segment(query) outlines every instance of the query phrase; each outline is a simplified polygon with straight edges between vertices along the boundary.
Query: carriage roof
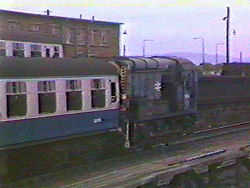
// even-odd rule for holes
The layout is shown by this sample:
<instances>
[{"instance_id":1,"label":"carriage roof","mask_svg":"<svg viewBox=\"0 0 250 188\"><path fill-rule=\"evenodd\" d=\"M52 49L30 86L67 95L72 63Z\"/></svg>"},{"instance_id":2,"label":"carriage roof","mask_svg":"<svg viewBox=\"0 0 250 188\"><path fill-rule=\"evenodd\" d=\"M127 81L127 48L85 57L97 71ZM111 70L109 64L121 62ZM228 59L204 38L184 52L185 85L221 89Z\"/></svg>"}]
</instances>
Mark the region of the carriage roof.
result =
<instances>
[{"instance_id":1,"label":"carriage roof","mask_svg":"<svg viewBox=\"0 0 250 188\"><path fill-rule=\"evenodd\" d=\"M117 75L117 71L116 67L104 60L95 58L29 58L7 57L0 57L0 78L17 78L52 77L58 77L81 76L98 76Z\"/></svg>"}]
</instances>

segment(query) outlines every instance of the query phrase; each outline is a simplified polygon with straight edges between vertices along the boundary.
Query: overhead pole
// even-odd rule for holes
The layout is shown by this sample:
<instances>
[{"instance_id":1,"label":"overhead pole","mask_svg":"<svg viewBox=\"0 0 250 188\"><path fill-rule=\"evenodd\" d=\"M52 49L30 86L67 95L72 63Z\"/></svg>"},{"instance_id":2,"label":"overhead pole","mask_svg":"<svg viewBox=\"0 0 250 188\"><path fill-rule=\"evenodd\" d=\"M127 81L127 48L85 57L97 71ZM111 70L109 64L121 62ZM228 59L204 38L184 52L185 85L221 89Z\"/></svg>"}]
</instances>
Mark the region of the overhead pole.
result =
<instances>
[{"instance_id":1,"label":"overhead pole","mask_svg":"<svg viewBox=\"0 0 250 188\"><path fill-rule=\"evenodd\" d=\"M204 65L205 61L205 39L202 37L196 37L192 39L200 39L202 42L202 62Z\"/></svg>"},{"instance_id":2,"label":"overhead pole","mask_svg":"<svg viewBox=\"0 0 250 188\"><path fill-rule=\"evenodd\" d=\"M243 52L241 50L240 55L240 63L242 63L243 56Z\"/></svg>"},{"instance_id":3,"label":"overhead pole","mask_svg":"<svg viewBox=\"0 0 250 188\"><path fill-rule=\"evenodd\" d=\"M126 54L126 50L125 37L124 40L123 51L123 55L125 58ZM125 29L123 33L124 37L127 35L127 31Z\"/></svg>"},{"instance_id":4,"label":"overhead pole","mask_svg":"<svg viewBox=\"0 0 250 188\"><path fill-rule=\"evenodd\" d=\"M216 61L216 64L218 64L218 46L223 44L225 43L216 43L216 53L215 57Z\"/></svg>"},{"instance_id":5,"label":"overhead pole","mask_svg":"<svg viewBox=\"0 0 250 188\"><path fill-rule=\"evenodd\" d=\"M143 57L145 57L146 53L146 42L152 42L154 40L148 39L144 39L143 42Z\"/></svg>"}]
</instances>

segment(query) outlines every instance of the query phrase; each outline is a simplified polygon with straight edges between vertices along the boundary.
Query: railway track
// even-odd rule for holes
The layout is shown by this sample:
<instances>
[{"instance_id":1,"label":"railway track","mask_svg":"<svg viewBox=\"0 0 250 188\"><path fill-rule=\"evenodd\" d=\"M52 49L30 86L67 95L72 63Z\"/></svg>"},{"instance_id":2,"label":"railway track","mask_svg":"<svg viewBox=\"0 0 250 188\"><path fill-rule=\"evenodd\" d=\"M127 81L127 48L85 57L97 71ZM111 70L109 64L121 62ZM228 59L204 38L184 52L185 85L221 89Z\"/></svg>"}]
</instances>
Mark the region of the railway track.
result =
<instances>
[{"instance_id":1,"label":"railway track","mask_svg":"<svg viewBox=\"0 0 250 188\"><path fill-rule=\"evenodd\" d=\"M246 122L242 122L231 124L226 126L222 126L218 127L195 132L194 133L189 135L185 135L181 141L174 141L170 143L167 147L163 146L158 146L150 150L144 151L136 151L124 153L119 156L113 157L112 159L110 158L99 161L98 163L105 163L106 161L115 160L119 160L119 158L123 158L124 157L129 159L131 155L142 155L140 156L147 155L154 155L158 152L159 153L166 152L170 153L175 151L177 147L178 148L180 149L187 144L194 143L201 141L205 141L209 139L221 136L226 135L234 134L238 132L249 131L250 125L250 121L244 121ZM61 166L55 170L51 171L52 168L49 168L47 172L44 171L43 173L39 175L39 173L35 173L37 167L38 170L40 166L31 166L27 167L21 170L23 171L30 172L30 174L25 176L17 174L14 174L15 178L8 177L13 175L9 173L7 178L6 176L6 181L2 182L10 185L14 185L13 181L14 182L17 182L22 180L23 179L38 179L49 178L49 179L53 177L53 173L59 172L64 169L68 169L72 168L69 164L68 166L66 161L61 161L61 163L56 165ZM87 159L91 162L88 164L87 162L85 163L83 158L80 157L78 158L79 162L78 166L85 166L86 168L91 167L96 159Z\"/></svg>"},{"instance_id":2,"label":"railway track","mask_svg":"<svg viewBox=\"0 0 250 188\"><path fill-rule=\"evenodd\" d=\"M173 144L172 145L180 144L184 144L190 142L194 142L194 141L207 139L212 137L216 137L220 136L234 133L244 131L246 131L250 129L250 121L245 121L243 122L233 123L228 125L218 126L220 127L211 128L193 132L192 134L186 134L182 135L184 136L182 140L173 141L173 142L169 144Z\"/></svg>"}]
</instances>

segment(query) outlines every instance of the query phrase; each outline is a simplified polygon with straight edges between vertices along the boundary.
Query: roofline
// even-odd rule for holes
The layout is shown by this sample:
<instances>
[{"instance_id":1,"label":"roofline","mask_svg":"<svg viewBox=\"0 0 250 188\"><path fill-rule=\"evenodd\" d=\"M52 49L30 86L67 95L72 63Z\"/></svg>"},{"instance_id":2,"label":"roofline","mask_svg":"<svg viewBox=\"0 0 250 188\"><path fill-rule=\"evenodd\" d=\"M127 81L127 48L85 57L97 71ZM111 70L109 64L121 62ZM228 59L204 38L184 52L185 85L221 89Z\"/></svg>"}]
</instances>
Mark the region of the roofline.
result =
<instances>
[{"instance_id":1,"label":"roofline","mask_svg":"<svg viewBox=\"0 0 250 188\"><path fill-rule=\"evenodd\" d=\"M46 15L30 13L15 11L0 9L0 14L3 13L15 14L19 14L29 16L36 16L44 18L52 18L64 20L68 21L70 20L84 22L95 23L99 23L114 25L121 25L125 23L115 22L113 22L97 20L92 21L92 20L76 18L67 17L57 16Z\"/></svg>"}]
</instances>

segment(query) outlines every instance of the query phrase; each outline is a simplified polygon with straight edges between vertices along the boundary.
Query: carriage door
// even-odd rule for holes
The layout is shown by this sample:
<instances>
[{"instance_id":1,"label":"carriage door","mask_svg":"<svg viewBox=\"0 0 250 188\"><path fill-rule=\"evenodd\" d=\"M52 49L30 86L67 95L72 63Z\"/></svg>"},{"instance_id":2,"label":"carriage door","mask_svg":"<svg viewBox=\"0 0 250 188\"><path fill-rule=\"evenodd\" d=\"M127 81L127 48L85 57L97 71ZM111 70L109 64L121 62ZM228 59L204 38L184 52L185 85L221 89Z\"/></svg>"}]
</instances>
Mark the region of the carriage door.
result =
<instances>
[{"instance_id":1,"label":"carriage door","mask_svg":"<svg viewBox=\"0 0 250 188\"><path fill-rule=\"evenodd\" d=\"M95 79L91 80L91 95L92 99L91 104L92 102L92 108L104 108L106 105L105 86L105 80L103 79Z\"/></svg>"}]
</instances>

